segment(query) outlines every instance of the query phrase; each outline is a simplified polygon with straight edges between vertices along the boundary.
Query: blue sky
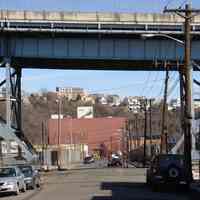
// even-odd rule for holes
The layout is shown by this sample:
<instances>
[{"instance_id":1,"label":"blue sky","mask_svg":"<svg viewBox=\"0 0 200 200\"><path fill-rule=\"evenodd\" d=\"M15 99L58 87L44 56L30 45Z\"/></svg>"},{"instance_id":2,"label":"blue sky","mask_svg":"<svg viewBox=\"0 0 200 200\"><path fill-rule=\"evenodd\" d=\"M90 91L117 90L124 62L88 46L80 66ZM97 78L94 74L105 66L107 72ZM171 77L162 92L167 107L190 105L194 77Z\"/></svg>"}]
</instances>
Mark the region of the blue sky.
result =
<instances>
[{"instance_id":1,"label":"blue sky","mask_svg":"<svg viewBox=\"0 0 200 200\"><path fill-rule=\"evenodd\" d=\"M23 89L29 92L33 92L38 91L43 88L54 91L56 86L64 87L67 86L81 86L90 92L113 93L119 94L123 96L134 95L145 95L151 97L158 97L162 94L162 90L164 74L163 72L123 72L89 71L65 71L53 70L55 71L47 70L23 70ZM0 9L17 9L40 10L55 10L78 11L98 11L129 12L162 12L164 6L168 4L172 7L181 5L184 0L108 0L0 0ZM171 86L175 82L178 75L177 73L171 72ZM200 0L192 0L193 7L200 7ZM177 96L178 92L178 87L170 96ZM153 79L155 81L154 85L150 84ZM1 75L3 75L3 71L1 68Z\"/></svg>"},{"instance_id":2,"label":"blue sky","mask_svg":"<svg viewBox=\"0 0 200 200\"><path fill-rule=\"evenodd\" d=\"M88 11L111 11L132 12L161 12L165 5L169 4L171 6L177 6L181 5L184 0L130 0L1 0L0 3L0 7L2 8L9 9L13 9L46 10L65 10ZM192 2L194 7L200 5L199 0L193 0Z\"/></svg>"}]
</instances>

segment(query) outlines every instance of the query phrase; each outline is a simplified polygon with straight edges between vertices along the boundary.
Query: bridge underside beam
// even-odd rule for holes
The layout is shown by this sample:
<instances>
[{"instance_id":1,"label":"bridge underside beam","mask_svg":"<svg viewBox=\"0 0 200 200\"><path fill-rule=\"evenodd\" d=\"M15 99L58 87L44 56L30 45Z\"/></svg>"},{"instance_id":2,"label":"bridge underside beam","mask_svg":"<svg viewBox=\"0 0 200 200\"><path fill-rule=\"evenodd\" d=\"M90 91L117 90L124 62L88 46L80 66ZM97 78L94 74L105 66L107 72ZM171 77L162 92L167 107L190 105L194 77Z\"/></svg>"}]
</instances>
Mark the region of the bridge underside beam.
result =
<instances>
[{"instance_id":1,"label":"bridge underside beam","mask_svg":"<svg viewBox=\"0 0 200 200\"><path fill-rule=\"evenodd\" d=\"M166 61L171 65L170 70L177 70L177 62L181 65L184 59L184 46L167 39L153 38L145 40L141 38L133 36L131 38L111 37L105 38L100 35L77 35L68 35L64 36L52 35L22 35L10 33L7 35L0 33L0 59L7 57L12 58L12 65L17 67L22 66L26 68L61 69L78 69L101 70L163 70L164 62ZM196 38L192 43L192 58L196 63L200 63L200 39Z\"/></svg>"},{"instance_id":2,"label":"bridge underside beam","mask_svg":"<svg viewBox=\"0 0 200 200\"><path fill-rule=\"evenodd\" d=\"M179 59L180 63L183 61L184 47L172 41L160 39L151 39L145 40L136 37L130 38L113 37L105 38L100 35L93 36L79 35L78 37L66 35L65 37L59 37L56 35L52 36L46 35L24 36L14 35L10 33L9 37L2 34L0 34L0 57L11 57L14 63L13 66L23 66L23 68L35 68L58 69L86 69L119 70L163 70L163 62L168 61L174 67ZM198 53L200 49L200 40L194 42L192 53L192 58L196 61L200 60L199 54Z\"/></svg>"},{"instance_id":3,"label":"bridge underside beam","mask_svg":"<svg viewBox=\"0 0 200 200\"><path fill-rule=\"evenodd\" d=\"M122 70L129 71L161 71L165 70L164 67L163 61L157 61L145 60L147 61L141 60L142 61L136 60L121 60L123 59L115 60L111 60L105 59L107 60L95 59L56 59L34 58L15 58L14 57L13 62L15 66L23 66L23 68L27 68L46 69L53 69L74 70L115 70L124 71ZM168 61L168 63L170 70L175 71L173 70L178 70L177 66L177 62L173 61ZM183 66L179 62L179 67Z\"/></svg>"}]
</instances>

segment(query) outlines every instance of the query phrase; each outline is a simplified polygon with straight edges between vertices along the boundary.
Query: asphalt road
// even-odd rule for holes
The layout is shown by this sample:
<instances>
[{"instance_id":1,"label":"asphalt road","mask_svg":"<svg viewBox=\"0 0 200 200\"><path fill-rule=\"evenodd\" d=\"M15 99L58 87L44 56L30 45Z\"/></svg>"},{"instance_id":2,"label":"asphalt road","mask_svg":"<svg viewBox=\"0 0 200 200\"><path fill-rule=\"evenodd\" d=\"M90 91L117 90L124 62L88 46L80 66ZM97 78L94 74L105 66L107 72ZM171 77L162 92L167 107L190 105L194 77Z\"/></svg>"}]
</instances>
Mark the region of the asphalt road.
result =
<instances>
[{"instance_id":1,"label":"asphalt road","mask_svg":"<svg viewBox=\"0 0 200 200\"><path fill-rule=\"evenodd\" d=\"M89 169L75 170L60 172L49 173L44 176L44 184L41 190L33 191L29 191L16 197L14 196L4 196L0 199L11 200L112 200L178 200L183 200L190 199L188 192L184 191L180 188L164 188L159 192L153 192L145 183L145 169L131 168L127 169L117 168L106 168L102 169Z\"/></svg>"}]
</instances>

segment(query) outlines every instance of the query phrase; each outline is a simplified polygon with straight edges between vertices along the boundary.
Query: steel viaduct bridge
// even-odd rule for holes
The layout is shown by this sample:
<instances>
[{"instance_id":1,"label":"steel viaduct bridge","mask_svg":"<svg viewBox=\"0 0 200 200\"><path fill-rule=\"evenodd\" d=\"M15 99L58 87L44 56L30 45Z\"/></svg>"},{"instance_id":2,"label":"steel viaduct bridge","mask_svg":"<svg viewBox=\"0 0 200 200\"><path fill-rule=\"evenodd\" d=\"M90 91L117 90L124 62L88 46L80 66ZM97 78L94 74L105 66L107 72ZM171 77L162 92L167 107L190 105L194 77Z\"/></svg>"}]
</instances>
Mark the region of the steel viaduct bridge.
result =
<instances>
[{"instance_id":1,"label":"steel viaduct bridge","mask_svg":"<svg viewBox=\"0 0 200 200\"><path fill-rule=\"evenodd\" d=\"M21 118L21 72L23 68L46 69L78 69L101 70L165 70L165 61L170 66L170 70L177 70L183 65L184 50L183 46L177 42L164 37L154 37L147 39L142 38L141 35L146 34L167 34L182 40L184 30L183 19L176 15L160 14L119 13L98 13L64 12L51 12L41 11L37 12L29 11L18 11L0 10L0 55L1 67L6 67L6 77L0 84L0 86L6 84L6 99L7 115L6 120L7 128L14 128L16 137L27 143L22 133ZM200 63L200 17L196 16L193 21L191 26L192 38L192 58L196 63ZM6 131L1 131L1 136L6 139Z\"/></svg>"}]
</instances>

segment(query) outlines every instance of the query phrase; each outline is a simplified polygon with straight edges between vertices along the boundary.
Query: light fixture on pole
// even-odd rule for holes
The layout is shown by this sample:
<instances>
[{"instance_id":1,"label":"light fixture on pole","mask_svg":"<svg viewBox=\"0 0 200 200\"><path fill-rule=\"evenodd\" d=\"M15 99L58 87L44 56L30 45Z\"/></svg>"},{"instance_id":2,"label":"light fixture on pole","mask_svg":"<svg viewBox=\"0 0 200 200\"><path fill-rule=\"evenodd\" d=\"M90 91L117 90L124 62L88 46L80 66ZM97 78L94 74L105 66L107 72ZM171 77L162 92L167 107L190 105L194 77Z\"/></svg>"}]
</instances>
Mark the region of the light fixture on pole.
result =
<instances>
[{"instance_id":1,"label":"light fixture on pole","mask_svg":"<svg viewBox=\"0 0 200 200\"><path fill-rule=\"evenodd\" d=\"M142 34L141 37L142 38L144 39L156 37L163 37L174 41L180 44L184 45L186 43L183 41L178 39L166 34L160 33L156 33L154 34Z\"/></svg>"}]
</instances>

